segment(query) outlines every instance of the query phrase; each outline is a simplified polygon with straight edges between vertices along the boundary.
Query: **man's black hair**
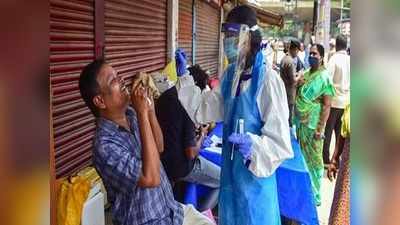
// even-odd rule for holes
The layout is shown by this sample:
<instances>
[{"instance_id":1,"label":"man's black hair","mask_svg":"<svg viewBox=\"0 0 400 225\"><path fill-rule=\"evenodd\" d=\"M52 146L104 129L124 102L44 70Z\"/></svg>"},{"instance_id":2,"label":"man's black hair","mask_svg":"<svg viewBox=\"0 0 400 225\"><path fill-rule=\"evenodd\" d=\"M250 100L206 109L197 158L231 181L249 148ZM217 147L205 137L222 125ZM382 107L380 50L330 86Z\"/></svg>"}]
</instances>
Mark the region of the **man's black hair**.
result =
<instances>
[{"instance_id":1,"label":"man's black hair","mask_svg":"<svg viewBox=\"0 0 400 225\"><path fill-rule=\"evenodd\" d=\"M343 35L338 35L336 38L336 51L345 50L347 47L347 38Z\"/></svg>"},{"instance_id":2,"label":"man's black hair","mask_svg":"<svg viewBox=\"0 0 400 225\"><path fill-rule=\"evenodd\" d=\"M188 68L188 69L191 75L192 75L195 82L198 87L202 90L206 87L209 76L208 75L198 64L195 65Z\"/></svg>"},{"instance_id":3,"label":"man's black hair","mask_svg":"<svg viewBox=\"0 0 400 225\"><path fill-rule=\"evenodd\" d=\"M295 49L296 48L300 50L300 47L301 45L299 41L295 39L292 39L290 42L290 49Z\"/></svg>"},{"instance_id":4,"label":"man's black hair","mask_svg":"<svg viewBox=\"0 0 400 225\"><path fill-rule=\"evenodd\" d=\"M226 21L230 23L234 23L245 24L249 26L250 28L257 24L257 15L255 11L250 7L246 5L241 5L234 8L228 13ZM250 57L247 58L246 67L246 68L250 67L253 63L255 56L257 53L261 48L262 36L260 30L255 30L257 31L250 31L250 43L251 47L250 52Z\"/></svg>"},{"instance_id":5,"label":"man's black hair","mask_svg":"<svg viewBox=\"0 0 400 225\"><path fill-rule=\"evenodd\" d=\"M97 81L97 76L100 71L101 68L105 63L104 59L97 59L85 66L80 75L79 83L79 87L81 95L86 105L91 111L94 115L95 117L99 117L99 112L98 108L94 105L93 98L97 95L99 94L100 89L99 85Z\"/></svg>"}]
</instances>

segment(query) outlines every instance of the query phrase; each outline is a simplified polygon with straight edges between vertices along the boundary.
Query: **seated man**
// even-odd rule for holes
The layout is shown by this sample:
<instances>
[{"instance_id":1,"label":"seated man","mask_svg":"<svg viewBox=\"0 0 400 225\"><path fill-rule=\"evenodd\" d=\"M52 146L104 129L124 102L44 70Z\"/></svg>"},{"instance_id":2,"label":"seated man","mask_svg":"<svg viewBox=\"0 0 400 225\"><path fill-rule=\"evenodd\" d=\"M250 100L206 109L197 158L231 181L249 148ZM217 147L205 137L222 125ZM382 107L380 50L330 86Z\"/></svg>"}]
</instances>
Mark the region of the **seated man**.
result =
<instances>
[{"instance_id":1,"label":"seated man","mask_svg":"<svg viewBox=\"0 0 400 225\"><path fill-rule=\"evenodd\" d=\"M95 167L102 179L107 191L108 199L111 204L113 221L114 225L176 225L187 224L187 218L197 217L206 224L211 224L207 218L203 217L189 208L181 205L174 200L170 184L164 170L160 162L159 155L163 148L162 134L155 115L153 101L147 95L146 89L140 86L130 94L122 79L113 68L102 60L96 60L84 68L80 76L79 85L81 94L86 104L97 119L93 153L93 162ZM127 106L131 103L134 109Z\"/></svg>"},{"instance_id":2,"label":"seated man","mask_svg":"<svg viewBox=\"0 0 400 225\"><path fill-rule=\"evenodd\" d=\"M209 208L214 208L218 201L218 194L220 183L220 167L210 161L199 155L199 151L202 143L207 134L208 126L200 126L200 133L196 138L196 127L179 101L176 87L173 86L162 93L156 104L156 113L164 136L165 146L165 150L162 155L161 160L166 170L167 175L173 182L184 181L201 184L215 189L199 203L199 208L201 211ZM201 85L204 89L206 85L207 74L198 67L193 67L193 76L196 80L196 84ZM164 85L156 82L156 85L162 86Z\"/></svg>"}]
</instances>

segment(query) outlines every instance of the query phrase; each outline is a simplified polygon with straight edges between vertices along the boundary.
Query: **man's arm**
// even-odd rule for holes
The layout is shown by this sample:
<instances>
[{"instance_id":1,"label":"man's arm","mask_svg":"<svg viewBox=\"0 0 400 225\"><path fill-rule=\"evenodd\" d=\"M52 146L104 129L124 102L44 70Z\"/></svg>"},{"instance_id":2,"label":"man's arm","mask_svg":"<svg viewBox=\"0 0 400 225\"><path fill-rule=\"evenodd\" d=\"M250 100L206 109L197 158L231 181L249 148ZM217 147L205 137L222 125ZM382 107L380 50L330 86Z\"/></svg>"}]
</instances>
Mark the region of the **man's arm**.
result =
<instances>
[{"instance_id":1,"label":"man's arm","mask_svg":"<svg viewBox=\"0 0 400 225\"><path fill-rule=\"evenodd\" d=\"M296 73L294 80L295 86L298 86L303 84L304 82L304 70L300 70L300 71Z\"/></svg>"},{"instance_id":2,"label":"man's arm","mask_svg":"<svg viewBox=\"0 0 400 225\"><path fill-rule=\"evenodd\" d=\"M139 128L140 138L142 146L142 174L139 179L138 186L143 187L155 187L160 185L160 162L159 155L149 120L149 115L148 111L150 106L147 100L147 97L145 89L139 86L131 95L131 102L137 113L138 122Z\"/></svg>"},{"instance_id":3,"label":"man's arm","mask_svg":"<svg viewBox=\"0 0 400 225\"><path fill-rule=\"evenodd\" d=\"M204 135L200 135L196 142L196 146L192 146L188 147L184 150L187 158L191 160L196 158L198 156L201 144L204 139Z\"/></svg>"},{"instance_id":4,"label":"man's arm","mask_svg":"<svg viewBox=\"0 0 400 225\"><path fill-rule=\"evenodd\" d=\"M207 134L207 132L209 125L205 126L200 128L200 133L198 137L196 137L196 145L194 146L190 146L185 149L185 153L187 158L191 159L195 159L198 155L203 141Z\"/></svg>"},{"instance_id":5,"label":"man's arm","mask_svg":"<svg viewBox=\"0 0 400 225\"><path fill-rule=\"evenodd\" d=\"M302 62L298 56L297 55L297 59L296 72L293 74L295 75L294 78L294 82L295 86L298 86L298 84L301 84L303 78L304 72L304 66Z\"/></svg>"},{"instance_id":6,"label":"man's arm","mask_svg":"<svg viewBox=\"0 0 400 225\"><path fill-rule=\"evenodd\" d=\"M142 145L142 158L143 162L142 171L142 175L139 179L138 185L141 187L155 187L160 185L160 164L159 153L157 149L154 137L152 132L148 114L146 113L138 113L138 121L139 125L140 137Z\"/></svg>"},{"instance_id":7,"label":"man's arm","mask_svg":"<svg viewBox=\"0 0 400 225\"><path fill-rule=\"evenodd\" d=\"M154 110L150 110L152 111L149 111L149 117L152 133L155 139L156 145L159 153L161 154L164 150L164 146L163 135L159 124ZM152 104L154 105L154 101Z\"/></svg>"},{"instance_id":8,"label":"man's arm","mask_svg":"<svg viewBox=\"0 0 400 225\"><path fill-rule=\"evenodd\" d=\"M328 166L328 173L327 171L328 178L331 182L332 181L336 178L339 167L339 158L343 151L345 139L344 138L342 135L339 135L335 145L335 150L333 154L332 158L329 165Z\"/></svg>"},{"instance_id":9,"label":"man's arm","mask_svg":"<svg viewBox=\"0 0 400 225\"><path fill-rule=\"evenodd\" d=\"M291 85L295 86L297 83L297 75L295 66L292 59L287 57L290 57L286 55L282 63L282 69L281 74L283 74L283 76L281 76L285 83Z\"/></svg>"},{"instance_id":10,"label":"man's arm","mask_svg":"<svg viewBox=\"0 0 400 225\"><path fill-rule=\"evenodd\" d=\"M338 167L338 164L339 160L344 148L345 139L342 135L338 135L338 139L335 145L335 150L331 160L331 163L335 164L336 167Z\"/></svg>"}]
</instances>

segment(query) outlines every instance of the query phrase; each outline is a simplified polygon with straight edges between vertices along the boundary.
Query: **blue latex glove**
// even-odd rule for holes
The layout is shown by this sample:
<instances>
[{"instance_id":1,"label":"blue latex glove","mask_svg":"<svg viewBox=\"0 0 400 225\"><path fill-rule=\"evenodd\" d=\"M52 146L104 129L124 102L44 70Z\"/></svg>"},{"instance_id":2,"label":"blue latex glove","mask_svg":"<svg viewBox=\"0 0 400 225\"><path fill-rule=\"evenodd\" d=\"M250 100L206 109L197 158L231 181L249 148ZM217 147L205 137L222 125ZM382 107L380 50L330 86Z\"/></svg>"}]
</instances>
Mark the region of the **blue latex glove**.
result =
<instances>
[{"instance_id":1,"label":"blue latex glove","mask_svg":"<svg viewBox=\"0 0 400 225\"><path fill-rule=\"evenodd\" d=\"M212 145L212 141L210 137L208 136L206 137L205 137L202 143L202 147L200 148L206 148L211 146Z\"/></svg>"},{"instance_id":2,"label":"blue latex glove","mask_svg":"<svg viewBox=\"0 0 400 225\"><path fill-rule=\"evenodd\" d=\"M250 158L252 151L251 144L252 146L252 141L249 135L247 134L243 134L233 133L228 137L228 141L234 144L238 147L239 152L243 155L244 159L247 160Z\"/></svg>"},{"instance_id":3,"label":"blue latex glove","mask_svg":"<svg viewBox=\"0 0 400 225\"><path fill-rule=\"evenodd\" d=\"M179 77L185 74L187 69L186 70L187 65L187 61L185 52L183 51L185 50L178 48L175 53L176 67L177 76Z\"/></svg>"}]
</instances>

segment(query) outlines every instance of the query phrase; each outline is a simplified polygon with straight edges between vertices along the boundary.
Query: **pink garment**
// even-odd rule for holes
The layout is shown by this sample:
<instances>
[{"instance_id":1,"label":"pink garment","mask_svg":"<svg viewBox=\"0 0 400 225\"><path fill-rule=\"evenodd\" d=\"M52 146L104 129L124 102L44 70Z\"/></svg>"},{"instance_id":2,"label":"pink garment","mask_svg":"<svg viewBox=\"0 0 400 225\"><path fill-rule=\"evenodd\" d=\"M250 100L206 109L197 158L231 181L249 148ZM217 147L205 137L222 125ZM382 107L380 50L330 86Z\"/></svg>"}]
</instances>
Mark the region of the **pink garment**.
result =
<instances>
[{"instance_id":1,"label":"pink garment","mask_svg":"<svg viewBox=\"0 0 400 225\"><path fill-rule=\"evenodd\" d=\"M204 215L212 221L215 225L217 224L212 213L211 209L209 209L207 210L202 212L203 216Z\"/></svg>"},{"instance_id":2,"label":"pink garment","mask_svg":"<svg viewBox=\"0 0 400 225\"><path fill-rule=\"evenodd\" d=\"M218 86L220 82L218 79L219 78L213 78L209 80L209 85L211 89L212 89Z\"/></svg>"}]
</instances>

